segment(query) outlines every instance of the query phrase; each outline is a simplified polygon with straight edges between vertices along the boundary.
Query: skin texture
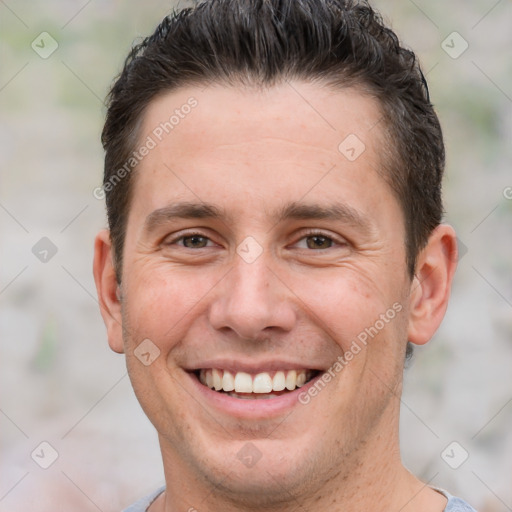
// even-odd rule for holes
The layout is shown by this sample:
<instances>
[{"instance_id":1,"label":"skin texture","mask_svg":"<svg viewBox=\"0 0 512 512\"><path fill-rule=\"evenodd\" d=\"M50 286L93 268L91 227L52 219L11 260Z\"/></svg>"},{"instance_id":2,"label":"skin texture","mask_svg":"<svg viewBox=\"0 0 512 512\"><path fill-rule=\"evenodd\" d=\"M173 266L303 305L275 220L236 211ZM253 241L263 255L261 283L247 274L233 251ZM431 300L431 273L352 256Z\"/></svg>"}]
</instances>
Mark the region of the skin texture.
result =
<instances>
[{"instance_id":1,"label":"skin texture","mask_svg":"<svg viewBox=\"0 0 512 512\"><path fill-rule=\"evenodd\" d=\"M125 353L131 382L142 406L159 433L168 490L154 502L150 511L280 510L361 510L442 511L447 500L412 476L401 464L398 439L399 404L406 341L422 345L430 339L444 316L456 260L455 234L450 226L439 225L418 257L415 279L407 276L403 212L382 175L384 128L377 102L354 89L332 90L317 84L291 82L264 89L219 86L181 88L153 100L144 116L141 142L193 96L198 105L144 157L137 169L127 226L121 286L116 283L108 231L101 231L96 238L94 272L111 349ZM262 370L271 365L326 370L341 356L348 353L357 336L397 304L400 309L307 405L298 402L280 411L230 412L216 406L186 370L243 365ZM185 218L169 217L168 207L183 204L213 205L219 217ZM311 208L300 218L281 215L288 205L325 208L337 205L346 214L335 218L314 218ZM366 145L361 155L352 162L337 148L352 133ZM146 367L133 352L147 338L161 353ZM237 454L248 446L261 456L254 466L245 466ZM242 247L260 255L249 264L236 249ZM186 247L191 235L200 235L198 247ZM322 237L319 250L310 236Z\"/></svg>"}]
</instances>

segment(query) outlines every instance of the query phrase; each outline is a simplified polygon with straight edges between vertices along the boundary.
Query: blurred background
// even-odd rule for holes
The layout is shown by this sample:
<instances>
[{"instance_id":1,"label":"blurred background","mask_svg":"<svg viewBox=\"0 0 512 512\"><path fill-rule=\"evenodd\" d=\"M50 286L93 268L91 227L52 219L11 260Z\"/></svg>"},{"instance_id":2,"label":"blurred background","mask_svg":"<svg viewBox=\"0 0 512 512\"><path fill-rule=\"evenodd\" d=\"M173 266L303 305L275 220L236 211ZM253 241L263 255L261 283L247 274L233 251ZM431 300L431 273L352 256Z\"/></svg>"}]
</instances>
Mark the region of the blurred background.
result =
<instances>
[{"instance_id":1,"label":"blurred background","mask_svg":"<svg viewBox=\"0 0 512 512\"><path fill-rule=\"evenodd\" d=\"M105 225L104 203L92 194L102 181L102 150L99 140L105 111L103 100L134 39L148 35L175 4L171 1L125 2L118 0L44 1L0 0L0 360L0 512L117 511L164 483L156 435L133 396L122 357L109 351L91 273L94 234ZM461 255L448 315L432 342L417 352L406 373L401 422L402 451L406 465L431 485L448 489L472 503L481 512L512 510L512 61L512 3L507 0L438 1L413 0L373 2L405 42L418 53L445 132L448 157L445 184L446 219L458 230Z\"/></svg>"}]
</instances>

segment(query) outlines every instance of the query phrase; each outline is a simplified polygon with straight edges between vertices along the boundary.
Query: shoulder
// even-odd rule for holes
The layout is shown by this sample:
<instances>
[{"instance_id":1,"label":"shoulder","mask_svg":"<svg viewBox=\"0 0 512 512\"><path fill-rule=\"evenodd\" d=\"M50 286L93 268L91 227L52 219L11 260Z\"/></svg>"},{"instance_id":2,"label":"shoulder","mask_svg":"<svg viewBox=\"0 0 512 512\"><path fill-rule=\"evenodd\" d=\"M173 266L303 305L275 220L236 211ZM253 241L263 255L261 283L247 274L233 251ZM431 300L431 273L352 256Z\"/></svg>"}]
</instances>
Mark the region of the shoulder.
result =
<instances>
[{"instance_id":1,"label":"shoulder","mask_svg":"<svg viewBox=\"0 0 512 512\"><path fill-rule=\"evenodd\" d=\"M470 506L467 502L459 498L451 496L448 496L448 502L444 512L476 512L474 508Z\"/></svg>"},{"instance_id":2,"label":"shoulder","mask_svg":"<svg viewBox=\"0 0 512 512\"><path fill-rule=\"evenodd\" d=\"M155 499L164 491L165 487L163 487L145 497L139 500L127 508L122 511L124 512L146 512L148 508Z\"/></svg>"}]
</instances>

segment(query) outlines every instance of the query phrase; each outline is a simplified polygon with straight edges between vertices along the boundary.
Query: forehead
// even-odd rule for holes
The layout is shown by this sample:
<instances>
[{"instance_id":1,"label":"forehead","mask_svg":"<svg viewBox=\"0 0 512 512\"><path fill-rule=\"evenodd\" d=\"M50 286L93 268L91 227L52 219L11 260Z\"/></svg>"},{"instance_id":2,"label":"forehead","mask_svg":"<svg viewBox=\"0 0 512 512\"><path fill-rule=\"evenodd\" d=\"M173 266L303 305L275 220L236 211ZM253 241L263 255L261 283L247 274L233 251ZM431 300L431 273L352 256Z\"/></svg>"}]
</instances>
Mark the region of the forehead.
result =
<instances>
[{"instance_id":1,"label":"forehead","mask_svg":"<svg viewBox=\"0 0 512 512\"><path fill-rule=\"evenodd\" d=\"M349 134L354 142L368 142L370 153L379 138L382 126L378 126L382 117L378 103L375 99L355 88L334 89L318 83L286 82L265 89L260 87L211 85L203 88L189 87L162 94L149 104L143 120L143 135L151 135L158 143L175 139L178 147L180 137L201 137L200 145L206 149L209 144L225 143L229 145L241 143L250 143L254 151L257 138L263 144L268 143L271 138L289 139L306 147L312 144L329 150L336 149Z\"/></svg>"},{"instance_id":2,"label":"forehead","mask_svg":"<svg viewBox=\"0 0 512 512\"><path fill-rule=\"evenodd\" d=\"M365 193L377 186L390 193L384 180L380 179L383 132L382 116L377 101L355 89L333 89L319 84L287 82L269 88L229 87L219 85L204 87L187 87L163 94L150 103L144 116L138 145L151 147L138 166L135 182L135 196L141 195L149 207L158 208L175 200L230 201L243 209L243 198L250 192L260 196L260 211L277 198L288 195L288 201L296 201L307 194L310 199L320 195L334 201L342 188L353 197Z\"/></svg>"}]
</instances>

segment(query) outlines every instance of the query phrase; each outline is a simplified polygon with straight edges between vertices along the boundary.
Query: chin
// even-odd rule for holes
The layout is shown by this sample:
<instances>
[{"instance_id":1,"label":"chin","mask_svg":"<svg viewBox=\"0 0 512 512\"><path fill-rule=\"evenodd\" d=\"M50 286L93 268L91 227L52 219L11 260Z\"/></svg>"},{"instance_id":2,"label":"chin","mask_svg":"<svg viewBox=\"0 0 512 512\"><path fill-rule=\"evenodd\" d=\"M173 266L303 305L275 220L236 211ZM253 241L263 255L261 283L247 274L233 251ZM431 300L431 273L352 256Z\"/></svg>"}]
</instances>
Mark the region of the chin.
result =
<instances>
[{"instance_id":1,"label":"chin","mask_svg":"<svg viewBox=\"0 0 512 512\"><path fill-rule=\"evenodd\" d=\"M225 441L234 445L228 448L224 445L219 445L215 453L208 454L208 458L198 461L205 479L232 501L263 507L269 505L279 503L290 503L291 494L296 497L305 492L308 488L313 486L316 479L311 476L318 475L318 471L314 471L309 460L311 456L301 443L294 443L289 440L280 440L260 439L246 442L235 441Z\"/></svg>"}]
</instances>

